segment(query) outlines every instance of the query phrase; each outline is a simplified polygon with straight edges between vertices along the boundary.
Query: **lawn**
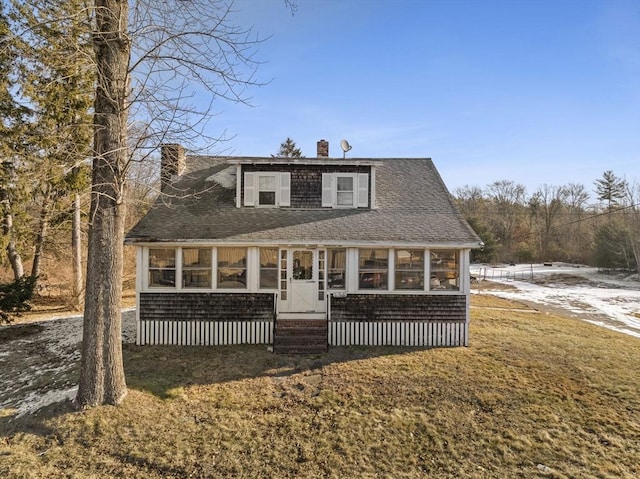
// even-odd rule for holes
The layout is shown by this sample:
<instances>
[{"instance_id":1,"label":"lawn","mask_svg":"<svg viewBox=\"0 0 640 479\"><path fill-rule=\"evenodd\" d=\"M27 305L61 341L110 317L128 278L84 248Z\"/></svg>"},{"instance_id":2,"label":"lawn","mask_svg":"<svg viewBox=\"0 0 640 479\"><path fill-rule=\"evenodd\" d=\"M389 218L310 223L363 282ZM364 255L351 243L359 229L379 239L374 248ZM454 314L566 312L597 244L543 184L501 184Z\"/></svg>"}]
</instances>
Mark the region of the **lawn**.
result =
<instances>
[{"instance_id":1,"label":"lawn","mask_svg":"<svg viewBox=\"0 0 640 479\"><path fill-rule=\"evenodd\" d=\"M262 347L139 347L126 343L124 351L129 394L120 407L101 407L75 413L68 403L51 406L32 417L0 417L0 478L92 478L274 477L505 478L630 478L640 476L640 340L576 320L533 310L523 305L483 294L472 297L471 347L440 349L381 348L334 348L326 355L307 357L277 356Z\"/></svg>"}]
</instances>

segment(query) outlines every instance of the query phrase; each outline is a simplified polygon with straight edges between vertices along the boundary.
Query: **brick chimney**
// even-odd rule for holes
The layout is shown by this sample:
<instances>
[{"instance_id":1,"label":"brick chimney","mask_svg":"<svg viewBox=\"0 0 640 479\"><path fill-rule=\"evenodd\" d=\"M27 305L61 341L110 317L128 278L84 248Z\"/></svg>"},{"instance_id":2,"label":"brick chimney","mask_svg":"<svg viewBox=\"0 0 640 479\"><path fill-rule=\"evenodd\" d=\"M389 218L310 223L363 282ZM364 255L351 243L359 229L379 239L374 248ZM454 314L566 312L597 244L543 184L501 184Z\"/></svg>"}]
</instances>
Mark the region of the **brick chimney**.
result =
<instances>
[{"instance_id":1,"label":"brick chimney","mask_svg":"<svg viewBox=\"0 0 640 479\"><path fill-rule=\"evenodd\" d=\"M179 144L163 144L161 147L161 191L163 191L169 183L170 184L173 176L179 176L183 173L186 166L186 153L184 148Z\"/></svg>"},{"instance_id":2,"label":"brick chimney","mask_svg":"<svg viewBox=\"0 0 640 479\"><path fill-rule=\"evenodd\" d=\"M317 156L318 158L323 157L329 157L329 142L323 139L321 139L321 140L317 142Z\"/></svg>"}]
</instances>

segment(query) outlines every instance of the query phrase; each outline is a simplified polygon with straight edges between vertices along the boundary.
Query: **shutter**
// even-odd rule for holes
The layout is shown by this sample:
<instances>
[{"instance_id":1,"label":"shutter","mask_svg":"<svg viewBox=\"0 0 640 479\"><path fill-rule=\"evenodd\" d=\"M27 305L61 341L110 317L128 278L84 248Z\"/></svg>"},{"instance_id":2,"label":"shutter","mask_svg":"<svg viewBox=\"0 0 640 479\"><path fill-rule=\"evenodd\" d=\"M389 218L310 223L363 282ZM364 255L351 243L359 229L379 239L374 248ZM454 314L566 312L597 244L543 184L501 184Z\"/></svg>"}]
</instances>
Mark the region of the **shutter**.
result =
<instances>
[{"instance_id":1,"label":"shutter","mask_svg":"<svg viewBox=\"0 0 640 479\"><path fill-rule=\"evenodd\" d=\"M322 173L322 207L333 207L333 184L334 178L333 174L329 173Z\"/></svg>"},{"instance_id":2,"label":"shutter","mask_svg":"<svg viewBox=\"0 0 640 479\"><path fill-rule=\"evenodd\" d=\"M255 193L254 177L254 173L248 172L244 172L244 206L255 206L254 191Z\"/></svg>"},{"instance_id":3,"label":"shutter","mask_svg":"<svg viewBox=\"0 0 640 479\"><path fill-rule=\"evenodd\" d=\"M280 173L280 195L279 206L290 206L291 187L290 183L291 183L290 173L286 172L284 173Z\"/></svg>"},{"instance_id":4,"label":"shutter","mask_svg":"<svg viewBox=\"0 0 640 479\"><path fill-rule=\"evenodd\" d=\"M363 207L365 208L369 206L368 191L368 185L369 175L365 173L359 173L358 176L358 186L357 207Z\"/></svg>"}]
</instances>

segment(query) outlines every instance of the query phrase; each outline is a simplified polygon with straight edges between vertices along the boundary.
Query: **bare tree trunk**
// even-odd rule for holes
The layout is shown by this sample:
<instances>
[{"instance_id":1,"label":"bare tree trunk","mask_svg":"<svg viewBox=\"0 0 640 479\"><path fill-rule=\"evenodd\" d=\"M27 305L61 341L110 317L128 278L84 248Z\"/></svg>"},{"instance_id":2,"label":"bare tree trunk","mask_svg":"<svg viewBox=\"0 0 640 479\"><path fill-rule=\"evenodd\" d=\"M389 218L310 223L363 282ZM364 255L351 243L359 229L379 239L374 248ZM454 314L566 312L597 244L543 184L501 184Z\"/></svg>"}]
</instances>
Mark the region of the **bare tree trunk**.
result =
<instances>
[{"instance_id":1,"label":"bare tree trunk","mask_svg":"<svg viewBox=\"0 0 640 479\"><path fill-rule=\"evenodd\" d=\"M120 304L122 292L123 243L124 235L124 212L123 193L127 152L126 132L127 124L127 112L126 107L128 66L130 43L127 33L128 11L128 0L95 0L96 12L96 31L94 36L97 70L97 83L94 114L94 151L88 249L83 338L80 380L76 401L79 408L103 404L119 404L127 394L122 357Z\"/></svg>"},{"instance_id":2,"label":"bare tree trunk","mask_svg":"<svg viewBox=\"0 0 640 479\"><path fill-rule=\"evenodd\" d=\"M9 237L9 241L6 248L9 260L14 274L14 278L16 281L24 275L24 267L13 236L13 218L11 212L6 212L3 221L3 233Z\"/></svg>"},{"instance_id":3,"label":"bare tree trunk","mask_svg":"<svg viewBox=\"0 0 640 479\"><path fill-rule=\"evenodd\" d=\"M40 217L38 229L36 237L34 255L31 272L31 275L37 284L37 279L40 274L42 253L45 241L47 237L49 224L49 208L50 204L49 193L47 192L43 201L40 212Z\"/></svg>"},{"instance_id":4,"label":"bare tree trunk","mask_svg":"<svg viewBox=\"0 0 640 479\"><path fill-rule=\"evenodd\" d=\"M72 287L74 307L79 310L82 306L82 289L83 285L82 264L81 231L81 218L80 197L80 193L75 193L73 207L72 230L72 244L73 266L73 287Z\"/></svg>"},{"instance_id":5,"label":"bare tree trunk","mask_svg":"<svg viewBox=\"0 0 640 479\"><path fill-rule=\"evenodd\" d=\"M6 188L0 186L0 202L3 211L2 222L2 234L8 237L8 243L6 249L9 261L14 274L14 278L16 281L24 275L24 269L21 257L18 251L14 237L13 218L11 203L11 199ZM12 164L5 162L0 165L9 169L9 179L14 175Z\"/></svg>"}]
</instances>

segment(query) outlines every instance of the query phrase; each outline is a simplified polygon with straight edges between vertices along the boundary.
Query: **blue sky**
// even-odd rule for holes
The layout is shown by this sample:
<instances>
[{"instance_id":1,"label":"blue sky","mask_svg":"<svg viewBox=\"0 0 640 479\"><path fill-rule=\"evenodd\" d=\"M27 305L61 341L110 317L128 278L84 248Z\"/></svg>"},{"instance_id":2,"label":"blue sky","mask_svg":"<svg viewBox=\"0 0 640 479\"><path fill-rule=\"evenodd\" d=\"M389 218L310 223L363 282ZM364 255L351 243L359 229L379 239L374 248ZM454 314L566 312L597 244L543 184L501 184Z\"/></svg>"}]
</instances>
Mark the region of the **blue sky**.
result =
<instances>
[{"instance_id":1,"label":"blue sky","mask_svg":"<svg viewBox=\"0 0 640 479\"><path fill-rule=\"evenodd\" d=\"M631 181L640 181L640 0L298 0L298 12L292 17L282 0L236 0L237 22L254 26L255 33L271 38L260 46L257 57L265 62L259 69L258 78L271 83L250 91L252 107L219 103L219 114L209 126L212 136L224 130L235 137L220 147L227 155L270 156L287 136L292 138L307 156L315 156L316 142L321 138L329 140L331 156L342 156L339 141L345 137L353 147L348 157L432 157L451 192L462 185L484 186L501 179L524 184L530 194L542 184L559 185L578 182L593 191L593 182L607 169Z\"/></svg>"}]
</instances>

